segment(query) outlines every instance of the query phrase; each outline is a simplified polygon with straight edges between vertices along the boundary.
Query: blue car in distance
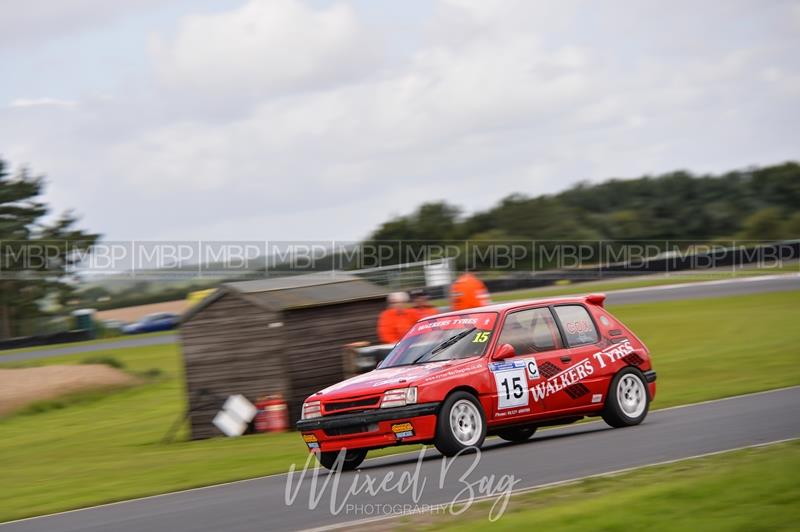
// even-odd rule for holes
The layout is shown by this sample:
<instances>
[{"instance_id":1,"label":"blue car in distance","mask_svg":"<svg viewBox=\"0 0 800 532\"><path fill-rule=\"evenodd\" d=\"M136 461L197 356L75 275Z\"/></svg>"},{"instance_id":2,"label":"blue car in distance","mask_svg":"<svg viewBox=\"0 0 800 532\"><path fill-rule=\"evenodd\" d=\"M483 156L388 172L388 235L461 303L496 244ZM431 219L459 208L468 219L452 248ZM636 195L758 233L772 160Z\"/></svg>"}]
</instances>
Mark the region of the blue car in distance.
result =
<instances>
[{"instance_id":1,"label":"blue car in distance","mask_svg":"<svg viewBox=\"0 0 800 532\"><path fill-rule=\"evenodd\" d=\"M139 321L123 326L120 330L125 334L136 334L170 330L176 328L179 322L180 316L174 313L164 312L147 315Z\"/></svg>"}]
</instances>

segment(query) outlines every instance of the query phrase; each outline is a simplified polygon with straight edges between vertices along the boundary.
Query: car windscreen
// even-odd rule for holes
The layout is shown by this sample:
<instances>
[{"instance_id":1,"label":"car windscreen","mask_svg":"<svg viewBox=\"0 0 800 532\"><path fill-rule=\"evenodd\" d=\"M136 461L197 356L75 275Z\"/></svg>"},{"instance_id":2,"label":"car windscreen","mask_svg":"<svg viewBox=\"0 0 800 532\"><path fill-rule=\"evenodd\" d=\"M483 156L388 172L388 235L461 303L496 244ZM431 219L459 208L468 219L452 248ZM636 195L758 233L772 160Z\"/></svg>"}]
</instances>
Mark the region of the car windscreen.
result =
<instances>
[{"instance_id":1,"label":"car windscreen","mask_svg":"<svg viewBox=\"0 0 800 532\"><path fill-rule=\"evenodd\" d=\"M494 331L498 315L494 311L434 318L416 323L387 356L379 366L379 369L436 361L458 359L480 356L484 354Z\"/></svg>"}]
</instances>

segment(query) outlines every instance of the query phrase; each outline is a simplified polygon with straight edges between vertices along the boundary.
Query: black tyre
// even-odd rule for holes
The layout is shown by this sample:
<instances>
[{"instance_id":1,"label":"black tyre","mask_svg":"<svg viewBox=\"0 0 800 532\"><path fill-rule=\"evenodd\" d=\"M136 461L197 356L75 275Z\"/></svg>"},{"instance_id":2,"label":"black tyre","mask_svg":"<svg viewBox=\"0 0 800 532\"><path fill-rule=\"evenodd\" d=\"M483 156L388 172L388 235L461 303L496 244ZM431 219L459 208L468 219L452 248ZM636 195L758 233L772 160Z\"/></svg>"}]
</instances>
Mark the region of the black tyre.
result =
<instances>
[{"instance_id":1,"label":"black tyre","mask_svg":"<svg viewBox=\"0 0 800 532\"><path fill-rule=\"evenodd\" d=\"M640 370L634 367L626 367L617 373L612 381L608 391L602 417L607 424L616 428L637 425L645 419L649 410L650 397L645 377Z\"/></svg>"},{"instance_id":2,"label":"black tyre","mask_svg":"<svg viewBox=\"0 0 800 532\"><path fill-rule=\"evenodd\" d=\"M475 396L467 392L457 391L446 398L440 409L437 419L437 427L434 445L440 453L446 456L453 456L467 448L480 448L486 436L486 421L482 407Z\"/></svg>"},{"instance_id":3,"label":"black tyre","mask_svg":"<svg viewBox=\"0 0 800 532\"><path fill-rule=\"evenodd\" d=\"M537 426L529 426L525 427L518 427L503 429L497 432L497 436L506 441L518 443L527 441L537 430Z\"/></svg>"},{"instance_id":4,"label":"black tyre","mask_svg":"<svg viewBox=\"0 0 800 532\"><path fill-rule=\"evenodd\" d=\"M340 452L344 452L341 469L344 471L349 471L355 469L362 463L366 456L368 451L367 449L349 449L337 452L322 452L316 453L317 459L322 466L330 470L335 468Z\"/></svg>"}]
</instances>

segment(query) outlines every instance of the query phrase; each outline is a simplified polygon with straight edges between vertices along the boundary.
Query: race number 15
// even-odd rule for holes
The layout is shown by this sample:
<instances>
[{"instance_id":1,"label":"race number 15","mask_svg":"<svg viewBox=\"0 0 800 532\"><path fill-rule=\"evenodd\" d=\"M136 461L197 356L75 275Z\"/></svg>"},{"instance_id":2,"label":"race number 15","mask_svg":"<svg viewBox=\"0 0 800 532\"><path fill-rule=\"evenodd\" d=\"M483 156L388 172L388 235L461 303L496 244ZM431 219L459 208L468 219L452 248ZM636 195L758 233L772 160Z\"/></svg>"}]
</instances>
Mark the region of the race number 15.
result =
<instances>
[{"instance_id":1,"label":"race number 15","mask_svg":"<svg viewBox=\"0 0 800 532\"><path fill-rule=\"evenodd\" d=\"M528 385L524 367L512 370L504 371L495 373L498 401L498 408L502 409L514 407L524 406L528 404Z\"/></svg>"}]
</instances>

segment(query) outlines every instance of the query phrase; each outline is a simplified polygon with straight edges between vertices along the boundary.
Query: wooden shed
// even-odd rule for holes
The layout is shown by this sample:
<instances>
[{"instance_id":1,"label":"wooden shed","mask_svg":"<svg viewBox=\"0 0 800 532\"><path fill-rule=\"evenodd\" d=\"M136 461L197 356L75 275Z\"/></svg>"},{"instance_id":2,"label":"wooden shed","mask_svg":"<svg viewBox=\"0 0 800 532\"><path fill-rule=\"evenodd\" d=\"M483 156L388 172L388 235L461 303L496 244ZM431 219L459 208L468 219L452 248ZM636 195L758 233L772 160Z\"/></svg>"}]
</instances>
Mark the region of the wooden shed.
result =
<instances>
[{"instance_id":1,"label":"wooden shed","mask_svg":"<svg viewBox=\"0 0 800 532\"><path fill-rule=\"evenodd\" d=\"M254 402L260 396L281 393L289 405L289 418L292 425L299 418L303 399L311 394L343 379L343 345L357 341L376 341L376 326L378 315L385 306L385 290L359 278L339 273L326 273L230 283L224 285L184 315L179 331L181 339L189 402L192 439L199 439L221 434L212 424L212 419L221 406L221 400L232 394L241 394Z\"/></svg>"}]
</instances>

